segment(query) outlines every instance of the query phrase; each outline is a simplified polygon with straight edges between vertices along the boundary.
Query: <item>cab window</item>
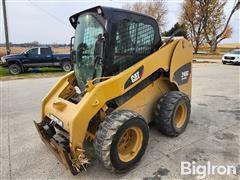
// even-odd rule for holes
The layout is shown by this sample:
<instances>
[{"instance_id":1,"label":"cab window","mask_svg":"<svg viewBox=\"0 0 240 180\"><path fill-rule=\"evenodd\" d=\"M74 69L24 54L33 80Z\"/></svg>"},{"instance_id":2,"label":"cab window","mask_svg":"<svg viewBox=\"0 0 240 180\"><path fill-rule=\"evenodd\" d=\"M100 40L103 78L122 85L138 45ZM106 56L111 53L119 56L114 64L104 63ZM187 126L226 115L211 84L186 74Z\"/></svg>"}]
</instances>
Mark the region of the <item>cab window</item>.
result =
<instances>
[{"instance_id":1,"label":"cab window","mask_svg":"<svg viewBox=\"0 0 240 180\"><path fill-rule=\"evenodd\" d=\"M153 52L154 40L154 30L152 26L141 22L137 22L124 19L118 22L116 27L115 42L113 60L113 66L114 66L116 70L114 74L116 74L123 71L134 64L143 59L147 56Z\"/></svg>"},{"instance_id":2,"label":"cab window","mask_svg":"<svg viewBox=\"0 0 240 180\"><path fill-rule=\"evenodd\" d=\"M51 53L49 48L40 48L40 54L43 55L50 55Z\"/></svg>"},{"instance_id":3,"label":"cab window","mask_svg":"<svg viewBox=\"0 0 240 180\"><path fill-rule=\"evenodd\" d=\"M28 49L27 53L32 56L37 55L38 55L38 48L34 48L29 50Z\"/></svg>"}]
</instances>

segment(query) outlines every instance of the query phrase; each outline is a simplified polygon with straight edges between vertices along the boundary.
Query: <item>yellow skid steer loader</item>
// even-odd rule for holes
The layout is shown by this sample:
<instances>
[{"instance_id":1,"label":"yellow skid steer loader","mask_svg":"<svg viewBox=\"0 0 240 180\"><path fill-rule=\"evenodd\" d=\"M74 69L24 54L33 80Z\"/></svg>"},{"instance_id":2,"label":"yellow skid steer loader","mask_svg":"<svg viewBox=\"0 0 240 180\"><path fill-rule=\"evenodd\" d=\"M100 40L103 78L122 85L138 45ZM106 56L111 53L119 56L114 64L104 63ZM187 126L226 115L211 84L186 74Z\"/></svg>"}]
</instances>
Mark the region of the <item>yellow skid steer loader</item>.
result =
<instances>
[{"instance_id":1,"label":"yellow skid steer loader","mask_svg":"<svg viewBox=\"0 0 240 180\"><path fill-rule=\"evenodd\" d=\"M75 37L71 55L75 70L61 78L42 101L42 112L41 123L34 122L42 140L65 166L75 175L87 167L90 162L84 142L92 142L96 155L106 168L112 171L123 172L131 169L142 157L147 147L149 136L148 122L154 121L159 131L168 136L177 136L185 130L190 116L190 107L192 72L192 46L186 39L169 39L166 43L161 40L158 23L153 18L139 13L107 7L98 6L75 14L68 19L75 30Z\"/></svg>"}]
</instances>

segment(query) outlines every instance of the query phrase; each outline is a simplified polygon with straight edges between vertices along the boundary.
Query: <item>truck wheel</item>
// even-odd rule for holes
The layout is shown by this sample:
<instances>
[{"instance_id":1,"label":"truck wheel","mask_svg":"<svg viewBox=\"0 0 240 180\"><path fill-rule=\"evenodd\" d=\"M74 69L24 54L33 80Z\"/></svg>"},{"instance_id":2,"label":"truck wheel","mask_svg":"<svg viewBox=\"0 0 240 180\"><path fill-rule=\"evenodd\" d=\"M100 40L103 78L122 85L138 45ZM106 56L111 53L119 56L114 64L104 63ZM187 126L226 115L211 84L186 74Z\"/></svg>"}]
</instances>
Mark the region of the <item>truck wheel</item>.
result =
<instances>
[{"instance_id":1,"label":"truck wheel","mask_svg":"<svg viewBox=\"0 0 240 180\"><path fill-rule=\"evenodd\" d=\"M104 122L100 126L98 132L97 130L96 138L94 142L94 147L96 154L98 158L104 165L108 169L119 172L123 172L131 169L138 162L139 162L143 155L147 146L149 137L149 130L147 124L141 116L134 112L126 110L120 110L114 112L107 116Z\"/></svg>"},{"instance_id":2,"label":"truck wheel","mask_svg":"<svg viewBox=\"0 0 240 180\"><path fill-rule=\"evenodd\" d=\"M167 93L159 99L156 109L155 114L155 122L157 127L160 131L162 133L168 136L173 136L171 137L177 136L183 132L184 132L189 120L191 108L190 101L188 97L188 96L181 92L177 91L172 91Z\"/></svg>"},{"instance_id":3,"label":"truck wheel","mask_svg":"<svg viewBox=\"0 0 240 180\"><path fill-rule=\"evenodd\" d=\"M63 62L62 67L62 69L66 72L70 72L72 69L72 64L69 62Z\"/></svg>"},{"instance_id":4,"label":"truck wheel","mask_svg":"<svg viewBox=\"0 0 240 180\"><path fill-rule=\"evenodd\" d=\"M9 70L10 74L15 75L20 74L22 71L22 69L20 65L18 64L10 64L9 66Z\"/></svg>"},{"instance_id":5,"label":"truck wheel","mask_svg":"<svg viewBox=\"0 0 240 180\"><path fill-rule=\"evenodd\" d=\"M222 61L223 64L226 64L226 62Z\"/></svg>"}]
</instances>

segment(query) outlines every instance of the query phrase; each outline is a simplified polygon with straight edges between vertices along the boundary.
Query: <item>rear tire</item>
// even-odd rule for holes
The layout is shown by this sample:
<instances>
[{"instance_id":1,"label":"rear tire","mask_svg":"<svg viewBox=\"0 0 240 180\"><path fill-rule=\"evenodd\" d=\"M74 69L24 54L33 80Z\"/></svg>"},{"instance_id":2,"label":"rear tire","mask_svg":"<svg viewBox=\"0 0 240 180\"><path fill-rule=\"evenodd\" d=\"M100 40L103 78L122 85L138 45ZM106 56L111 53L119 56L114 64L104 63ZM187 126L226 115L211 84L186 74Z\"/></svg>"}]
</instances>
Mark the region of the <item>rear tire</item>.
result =
<instances>
[{"instance_id":1,"label":"rear tire","mask_svg":"<svg viewBox=\"0 0 240 180\"><path fill-rule=\"evenodd\" d=\"M72 70L72 66L71 62L63 62L62 65L62 69L66 72L70 72Z\"/></svg>"},{"instance_id":2,"label":"rear tire","mask_svg":"<svg viewBox=\"0 0 240 180\"><path fill-rule=\"evenodd\" d=\"M189 120L191 108L190 101L187 95L179 91L170 91L160 98L157 104L157 105L155 113L155 122L159 131L165 135L173 137L177 136L183 132L185 130Z\"/></svg>"},{"instance_id":3,"label":"rear tire","mask_svg":"<svg viewBox=\"0 0 240 180\"><path fill-rule=\"evenodd\" d=\"M148 143L149 135L149 130L147 124L141 116L134 112L126 110L119 110L121 111L116 111L107 116L105 121L101 124L97 133L96 138L94 142L94 147L96 154L98 158L104 165L108 169L112 171L123 172L127 171L133 168L136 163L140 161L144 153Z\"/></svg>"},{"instance_id":4,"label":"rear tire","mask_svg":"<svg viewBox=\"0 0 240 180\"><path fill-rule=\"evenodd\" d=\"M17 75L21 73L22 71L22 67L18 64L10 64L9 67L9 73L13 75Z\"/></svg>"}]
</instances>

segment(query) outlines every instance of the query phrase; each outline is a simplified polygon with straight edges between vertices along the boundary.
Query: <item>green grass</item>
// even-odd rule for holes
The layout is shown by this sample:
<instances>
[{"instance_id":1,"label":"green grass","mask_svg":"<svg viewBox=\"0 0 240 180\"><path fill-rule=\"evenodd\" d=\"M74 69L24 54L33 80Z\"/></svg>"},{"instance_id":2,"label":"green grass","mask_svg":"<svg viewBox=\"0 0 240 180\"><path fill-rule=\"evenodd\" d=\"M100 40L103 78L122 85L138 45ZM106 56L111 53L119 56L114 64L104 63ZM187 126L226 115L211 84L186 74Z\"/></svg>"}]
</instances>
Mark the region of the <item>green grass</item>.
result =
<instances>
[{"instance_id":1,"label":"green grass","mask_svg":"<svg viewBox=\"0 0 240 180\"><path fill-rule=\"evenodd\" d=\"M64 71L60 68L46 68L32 69L30 68L28 72L22 73L18 75L11 75L8 70L8 68L6 68L0 67L0 80L9 80L16 79L33 78L39 78L50 77L61 76L67 73L66 72L62 72Z\"/></svg>"},{"instance_id":2,"label":"green grass","mask_svg":"<svg viewBox=\"0 0 240 180\"><path fill-rule=\"evenodd\" d=\"M8 69L6 68L4 68L0 67L0 77L4 76L9 75Z\"/></svg>"}]
</instances>

